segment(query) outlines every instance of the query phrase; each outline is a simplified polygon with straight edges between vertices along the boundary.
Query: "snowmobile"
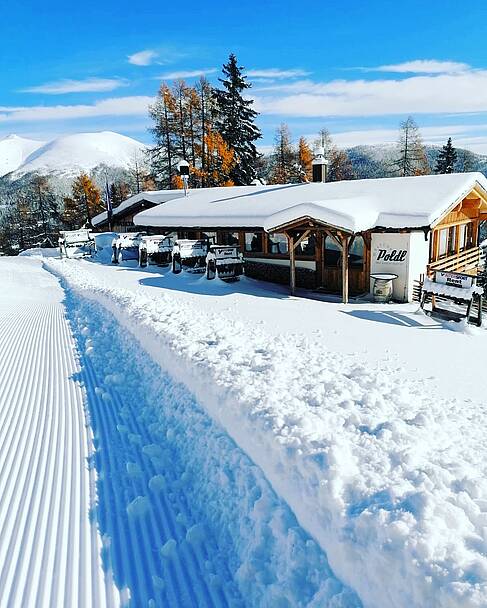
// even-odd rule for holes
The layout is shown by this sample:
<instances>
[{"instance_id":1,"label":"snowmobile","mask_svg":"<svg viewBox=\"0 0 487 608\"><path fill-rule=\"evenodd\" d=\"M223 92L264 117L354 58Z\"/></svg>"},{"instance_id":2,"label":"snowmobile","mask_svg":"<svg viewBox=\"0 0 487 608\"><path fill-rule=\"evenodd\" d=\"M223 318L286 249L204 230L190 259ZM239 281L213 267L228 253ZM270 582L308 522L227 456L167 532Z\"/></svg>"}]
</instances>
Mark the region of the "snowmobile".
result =
<instances>
[{"instance_id":1,"label":"snowmobile","mask_svg":"<svg viewBox=\"0 0 487 608\"><path fill-rule=\"evenodd\" d=\"M238 246L232 245L210 245L206 258L206 275L209 280L214 279L217 275L221 280L229 281L238 280L238 277L243 274L243 257Z\"/></svg>"},{"instance_id":2,"label":"snowmobile","mask_svg":"<svg viewBox=\"0 0 487 608\"><path fill-rule=\"evenodd\" d=\"M142 237L147 234L143 232L137 233L122 233L112 240L112 263L118 264L123 261L132 260L139 260L139 247Z\"/></svg>"},{"instance_id":3,"label":"snowmobile","mask_svg":"<svg viewBox=\"0 0 487 608\"><path fill-rule=\"evenodd\" d=\"M145 267L149 264L155 264L159 266L167 266L171 263L174 239L172 236L154 235L142 237L139 246L138 262L140 267Z\"/></svg>"},{"instance_id":4,"label":"snowmobile","mask_svg":"<svg viewBox=\"0 0 487 608\"><path fill-rule=\"evenodd\" d=\"M90 256L93 254L94 248L94 239L91 230L87 229L79 229L81 230L65 231L60 231L59 243L60 257L75 258Z\"/></svg>"},{"instance_id":5,"label":"snowmobile","mask_svg":"<svg viewBox=\"0 0 487 608\"><path fill-rule=\"evenodd\" d=\"M184 269L196 273L201 273L205 272L206 266L206 257L209 249L208 240L199 240L179 239L174 242L172 254L172 269L173 273L178 274Z\"/></svg>"}]
</instances>

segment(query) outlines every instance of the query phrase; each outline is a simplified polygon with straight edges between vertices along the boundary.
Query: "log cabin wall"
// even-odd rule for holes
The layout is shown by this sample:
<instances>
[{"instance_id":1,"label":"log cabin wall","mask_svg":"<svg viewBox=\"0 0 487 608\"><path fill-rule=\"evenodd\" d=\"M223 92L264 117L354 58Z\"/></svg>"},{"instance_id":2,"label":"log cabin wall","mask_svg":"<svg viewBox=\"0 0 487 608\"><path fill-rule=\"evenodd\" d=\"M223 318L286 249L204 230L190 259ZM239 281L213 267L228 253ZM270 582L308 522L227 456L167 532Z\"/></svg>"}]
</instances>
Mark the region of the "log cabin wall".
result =
<instances>
[{"instance_id":1,"label":"log cabin wall","mask_svg":"<svg viewBox=\"0 0 487 608\"><path fill-rule=\"evenodd\" d=\"M445 258L456 255L468 250L478 247L478 237L481 212L484 203L482 199L473 195L469 195L454 209L444 216L440 222L436 225L432 231L430 239L430 264Z\"/></svg>"}]
</instances>

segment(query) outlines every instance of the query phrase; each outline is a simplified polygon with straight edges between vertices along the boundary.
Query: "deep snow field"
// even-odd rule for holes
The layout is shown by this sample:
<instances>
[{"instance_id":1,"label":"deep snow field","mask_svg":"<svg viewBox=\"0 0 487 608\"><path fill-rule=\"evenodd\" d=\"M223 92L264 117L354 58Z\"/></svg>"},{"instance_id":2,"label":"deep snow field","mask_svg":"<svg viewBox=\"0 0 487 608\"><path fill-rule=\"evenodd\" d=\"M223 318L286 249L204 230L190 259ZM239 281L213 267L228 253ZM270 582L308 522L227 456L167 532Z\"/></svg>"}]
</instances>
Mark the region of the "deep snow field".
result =
<instances>
[{"instance_id":1,"label":"deep snow field","mask_svg":"<svg viewBox=\"0 0 487 608\"><path fill-rule=\"evenodd\" d=\"M8 364L0 370L0 417L9 415L12 402L1 397L18 374L11 326L19 323L28 343L29 331L19 315L19 302L35 293L37 307L55 291L57 308L62 293L66 338L50 347L52 360L65 355L75 367L49 372L55 378L74 384L88 422L78 452L85 450L92 489L90 512L92 546L101 547L104 590L85 605L327 607L487 607L487 464L485 368L487 332L481 329L436 321L416 312L417 305L377 305L362 301L343 304L287 296L286 289L245 279L230 285L187 274L175 276L165 269L138 269L131 263L116 267L91 261L32 258L0 258L0 278L10 286L0 293L0 354ZM25 539L8 572L26 571L41 558L26 525ZM21 451L0 453L0 484L8 482L9 468L24 472ZM0 537L13 532L0 502ZM16 389L15 416L31 402ZM11 425L9 441L24 440L21 425ZM77 514L72 502L70 513L86 526L86 503ZM11 484L10 500L20 501L23 486ZM19 386L34 383L24 362L25 371ZM47 530L56 525L56 515L44 518ZM92 567L92 583L102 575ZM88 553L96 565L96 550Z\"/></svg>"}]
</instances>

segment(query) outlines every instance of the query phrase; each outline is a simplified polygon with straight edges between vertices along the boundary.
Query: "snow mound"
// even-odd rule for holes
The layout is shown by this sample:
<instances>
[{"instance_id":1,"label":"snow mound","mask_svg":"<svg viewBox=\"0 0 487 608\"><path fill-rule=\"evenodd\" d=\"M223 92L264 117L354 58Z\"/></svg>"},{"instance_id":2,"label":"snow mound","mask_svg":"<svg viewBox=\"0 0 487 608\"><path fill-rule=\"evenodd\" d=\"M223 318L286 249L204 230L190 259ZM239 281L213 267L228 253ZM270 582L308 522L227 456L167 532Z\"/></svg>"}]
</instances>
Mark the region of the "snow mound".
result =
<instances>
[{"instance_id":1,"label":"snow mound","mask_svg":"<svg viewBox=\"0 0 487 608\"><path fill-rule=\"evenodd\" d=\"M32 172L70 176L74 176L82 171L89 172L100 164L104 164L110 167L126 169L133 165L135 157L141 159L146 149L145 145L136 140L114 132L105 131L103 132L73 134L57 138L34 149L16 169L15 173L16 177Z\"/></svg>"},{"instance_id":2,"label":"snow mound","mask_svg":"<svg viewBox=\"0 0 487 608\"><path fill-rule=\"evenodd\" d=\"M16 135L10 135L0 140L0 177L18 169L30 155L34 153L38 149L45 145L45 142L20 137Z\"/></svg>"},{"instance_id":3,"label":"snow mound","mask_svg":"<svg viewBox=\"0 0 487 608\"><path fill-rule=\"evenodd\" d=\"M59 258L59 248L43 248L37 247L39 248L35 248L27 249L19 253L19 256L34 257L40 257L45 258L50 257Z\"/></svg>"}]
</instances>

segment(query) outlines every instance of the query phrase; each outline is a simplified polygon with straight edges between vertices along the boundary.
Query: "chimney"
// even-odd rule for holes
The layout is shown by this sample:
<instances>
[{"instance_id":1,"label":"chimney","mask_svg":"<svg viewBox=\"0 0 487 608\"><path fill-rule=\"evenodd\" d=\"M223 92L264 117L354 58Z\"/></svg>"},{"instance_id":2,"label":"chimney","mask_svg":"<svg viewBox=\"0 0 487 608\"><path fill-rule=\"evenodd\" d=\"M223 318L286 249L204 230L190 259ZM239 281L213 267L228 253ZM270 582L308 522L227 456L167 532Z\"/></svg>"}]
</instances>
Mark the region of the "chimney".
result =
<instances>
[{"instance_id":1,"label":"chimney","mask_svg":"<svg viewBox=\"0 0 487 608\"><path fill-rule=\"evenodd\" d=\"M315 155L312 162L312 181L315 182L322 183L326 182L327 172L327 168L329 161L325 157L324 152L324 148L321 146L315 150Z\"/></svg>"}]
</instances>

